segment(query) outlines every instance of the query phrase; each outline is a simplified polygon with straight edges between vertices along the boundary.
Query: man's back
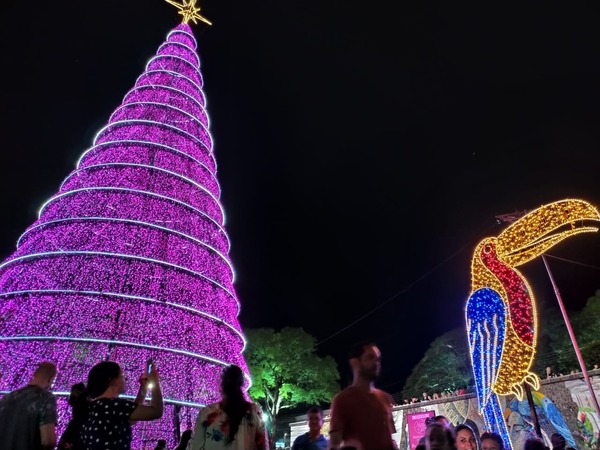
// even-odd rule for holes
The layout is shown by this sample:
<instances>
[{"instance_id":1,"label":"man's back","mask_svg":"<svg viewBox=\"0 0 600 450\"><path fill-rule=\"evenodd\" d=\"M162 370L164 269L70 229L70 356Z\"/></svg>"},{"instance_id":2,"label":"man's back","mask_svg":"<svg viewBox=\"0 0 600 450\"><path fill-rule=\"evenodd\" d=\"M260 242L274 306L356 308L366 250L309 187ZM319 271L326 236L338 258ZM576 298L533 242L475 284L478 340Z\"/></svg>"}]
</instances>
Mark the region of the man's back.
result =
<instances>
[{"instance_id":1,"label":"man's back","mask_svg":"<svg viewBox=\"0 0 600 450\"><path fill-rule=\"evenodd\" d=\"M54 396L48 391L37 386L29 385L8 394L0 401L0 433L3 450L36 450L41 449L40 426L56 423L56 401Z\"/></svg>"}]
</instances>

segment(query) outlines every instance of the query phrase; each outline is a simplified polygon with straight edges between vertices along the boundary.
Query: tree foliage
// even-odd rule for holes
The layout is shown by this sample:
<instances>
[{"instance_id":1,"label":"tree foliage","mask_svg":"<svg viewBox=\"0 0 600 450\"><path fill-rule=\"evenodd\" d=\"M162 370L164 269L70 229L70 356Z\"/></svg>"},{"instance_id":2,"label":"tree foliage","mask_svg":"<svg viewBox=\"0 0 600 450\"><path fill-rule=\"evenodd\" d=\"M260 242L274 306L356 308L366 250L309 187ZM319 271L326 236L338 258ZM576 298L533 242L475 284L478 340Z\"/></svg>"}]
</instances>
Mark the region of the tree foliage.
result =
<instances>
[{"instance_id":1,"label":"tree foliage","mask_svg":"<svg viewBox=\"0 0 600 450\"><path fill-rule=\"evenodd\" d=\"M468 344L465 329L461 327L450 331L434 340L423 357L413 369L405 384L402 394L405 399L416 397L421 398L423 392L431 395L447 389L454 390L458 388L473 385ZM567 374L574 370L579 371L580 367L562 315L559 308L541 303L538 307L538 336L536 357L532 369L544 379L546 372L546 367L550 367L554 374ZM577 341L588 370L593 368L594 364L600 365L600 289L587 300L586 306L582 310L568 313Z\"/></svg>"},{"instance_id":2,"label":"tree foliage","mask_svg":"<svg viewBox=\"0 0 600 450\"><path fill-rule=\"evenodd\" d=\"M575 316L573 325L576 333L578 342L581 341L581 345L585 346L600 340L600 290L597 290L594 295L589 298L588 299L585 307Z\"/></svg>"},{"instance_id":3,"label":"tree foliage","mask_svg":"<svg viewBox=\"0 0 600 450\"><path fill-rule=\"evenodd\" d=\"M547 307L543 305L538 308L539 322L539 331L536 358L534 364L534 371L545 378L546 367L550 367L553 374L568 374L573 370L580 371L580 367L563 317L558 307ZM600 364L600 289L594 295L589 298L584 308L579 311L569 311L568 315L584 360L588 369L592 368L594 364Z\"/></svg>"},{"instance_id":4,"label":"tree foliage","mask_svg":"<svg viewBox=\"0 0 600 450\"><path fill-rule=\"evenodd\" d=\"M338 381L340 377L334 360L331 356L319 357L315 352L315 338L300 328L285 327L279 332L269 328L246 330L248 345L245 356L253 381L249 393L252 398L260 402L268 413L271 420L272 434L275 435L276 419L281 410L303 404L321 404L329 401L339 390Z\"/></svg>"},{"instance_id":5,"label":"tree foliage","mask_svg":"<svg viewBox=\"0 0 600 450\"><path fill-rule=\"evenodd\" d=\"M404 399L409 399L413 397L422 398L422 392L431 395L448 390L456 391L456 389L469 387L473 383L470 365L470 359L465 328L460 327L452 330L435 339L422 358L413 369L405 384L402 394Z\"/></svg>"},{"instance_id":6,"label":"tree foliage","mask_svg":"<svg viewBox=\"0 0 600 450\"><path fill-rule=\"evenodd\" d=\"M538 317L538 334L536 354L533 366L533 371L545 379L546 367L551 367L552 371L556 373L563 370L563 366L567 367L572 364L571 360L574 356L574 352L568 336L568 334L563 317L558 307L551 306L541 301L538 305L537 309Z\"/></svg>"},{"instance_id":7,"label":"tree foliage","mask_svg":"<svg viewBox=\"0 0 600 450\"><path fill-rule=\"evenodd\" d=\"M600 290L597 290L594 295L588 298L586 305L582 310L568 313L575 335L577 342L585 362L588 369L592 368L594 364L600 364ZM556 349L557 356L555 366L553 371L556 373L568 373L572 370L580 371L580 366L575 354L572 343L568 335L565 323L561 316L561 322L562 332L560 342Z\"/></svg>"}]
</instances>

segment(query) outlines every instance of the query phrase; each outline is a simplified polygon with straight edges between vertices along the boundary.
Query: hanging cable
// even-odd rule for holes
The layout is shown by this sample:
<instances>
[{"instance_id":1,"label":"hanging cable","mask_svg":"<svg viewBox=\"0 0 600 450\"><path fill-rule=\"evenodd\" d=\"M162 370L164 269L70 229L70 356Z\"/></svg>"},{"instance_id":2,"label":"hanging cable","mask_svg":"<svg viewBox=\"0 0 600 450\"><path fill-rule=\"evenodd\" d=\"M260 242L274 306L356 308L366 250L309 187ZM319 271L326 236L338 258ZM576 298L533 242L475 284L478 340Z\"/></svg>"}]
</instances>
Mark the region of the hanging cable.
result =
<instances>
[{"instance_id":1,"label":"hanging cable","mask_svg":"<svg viewBox=\"0 0 600 450\"><path fill-rule=\"evenodd\" d=\"M566 262L567 262L581 266L597 270L600 270L600 267L595 266L583 263L552 255L548 254L544 254L548 257Z\"/></svg>"},{"instance_id":2,"label":"hanging cable","mask_svg":"<svg viewBox=\"0 0 600 450\"><path fill-rule=\"evenodd\" d=\"M332 334L321 341L317 342L315 346L318 346L330 340L353 326L371 315L381 308L400 296L407 293L416 285L464 251L468 247L472 245L474 239L471 239L462 246L456 251L419 277L404 288L398 291L394 294L356 319ZM495 223L481 230L476 236L481 236L481 235L497 225L497 223Z\"/></svg>"}]
</instances>

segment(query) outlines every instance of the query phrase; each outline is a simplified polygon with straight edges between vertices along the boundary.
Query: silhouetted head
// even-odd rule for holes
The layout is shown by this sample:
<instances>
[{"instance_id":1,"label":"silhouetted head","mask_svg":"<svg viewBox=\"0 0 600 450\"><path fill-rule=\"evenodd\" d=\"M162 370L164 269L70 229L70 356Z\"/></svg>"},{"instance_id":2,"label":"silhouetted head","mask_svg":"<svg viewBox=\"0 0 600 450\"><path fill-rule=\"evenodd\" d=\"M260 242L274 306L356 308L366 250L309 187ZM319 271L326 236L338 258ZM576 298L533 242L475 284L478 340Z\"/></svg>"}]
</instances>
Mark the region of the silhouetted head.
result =
<instances>
[{"instance_id":1,"label":"silhouetted head","mask_svg":"<svg viewBox=\"0 0 600 450\"><path fill-rule=\"evenodd\" d=\"M57 369L54 363L50 362L41 362L37 367L33 375L31 383L42 388L47 390L51 388L52 385L57 374Z\"/></svg>"},{"instance_id":2,"label":"silhouetted head","mask_svg":"<svg viewBox=\"0 0 600 450\"><path fill-rule=\"evenodd\" d=\"M244 375L242 370L239 366L235 365L229 365L223 370L221 380L221 390L224 398L233 397L238 397L241 395L243 396L242 388L244 383Z\"/></svg>"},{"instance_id":3,"label":"silhouetted head","mask_svg":"<svg viewBox=\"0 0 600 450\"><path fill-rule=\"evenodd\" d=\"M524 450L548 450L548 449L542 440L538 438L530 438L525 441L524 448Z\"/></svg>"},{"instance_id":4,"label":"silhouetted head","mask_svg":"<svg viewBox=\"0 0 600 450\"><path fill-rule=\"evenodd\" d=\"M566 441L564 437L560 434L558 433L553 433L551 437L551 442L553 450L564 450L566 446Z\"/></svg>"},{"instance_id":5,"label":"silhouetted head","mask_svg":"<svg viewBox=\"0 0 600 450\"><path fill-rule=\"evenodd\" d=\"M185 450L189 441L190 441L193 433L194 432L190 429L186 429L181 435L180 441L175 450Z\"/></svg>"},{"instance_id":6,"label":"silhouetted head","mask_svg":"<svg viewBox=\"0 0 600 450\"><path fill-rule=\"evenodd\" d=\"M495 433L485 432L480 436L481 444L481 450L503 450L503 442L501 436Z\"/></svg>"},{"instance_id":7,"label":"silhouetted head","mask_svg":"<svg viewBox=\"0 0 600 450\"><path fill-rule=\"evenodd\" d=\"M370 381L374 381L379 375L381 368L381 352L375 344L371 342L365 342L355 345L350 353L350 364L352 368L355 380L358 377Z\"/></svg>"},{"instance_id":8,"label":"silhouetted head","mask_svg":"<svg viewBox=\"0 0 600 450\"><path fill-rule=\"evenodd\" d=\"M105 361L97 364L91 369L88 375L88 380L87 384L88 388L88 393L91 398L96 398L102 395L110 388L113 392L115 396L125 391L125 380L121 368L117 363L110 361Z\"/></svg>"},{"instance_id":9,"label":"silhouetted head","mask_svg":"<svg viewBox=\"0 0 600 450\"><path fill-rule=\"evenodd\" d=\"M439 423L435 422L427 426L425 441L426 450L454 450L454 435L451 429Z\"/></svg>"},{"instance_id":10,"label":"silhouetted head","mask_svg":"<svg viewBox=\"0 0 600 450\"><path fill-rule=\"evenodd\" d=\"M432 423L437 423L443 426L447 427L451 427L451 424L448 418L442 415L437 415L432 418Z\"/></svg>"},{"instance_id":11,"label":"silhouetted head","mask_svg":"<svg viewBox=\"0 0 600 450\"><path fill-rule=\"evenodd\" d=\"M187 442L191 439L193 432L193 430L191 429L187 429L182 433L180 441L183 443L184 441L187 445Z\"/></svg>"},{"instance_id":12,"label":"silhouetted head","mask_svg":"<svg viewBox=\"0 0 600 450\"><path fill-rule=\"evenodd\" d=\"M68 403L70 406L74 406L77 402L79 400L80 396L86 392L86 388L84 383L79 383L72 385L69 396Z\"/></svg>"},{"instance_id":13,"label":"silhouetted head","mask_svg":"<svg viewBox=\"0 0 600 450\"><path fill-rule=\"evenodd\" d=\"M309 431L313 434L320 434L323 424L323 414L322 409L316 406L312 406L307 412L307 416Z\"/></svg>"}]
</instances>

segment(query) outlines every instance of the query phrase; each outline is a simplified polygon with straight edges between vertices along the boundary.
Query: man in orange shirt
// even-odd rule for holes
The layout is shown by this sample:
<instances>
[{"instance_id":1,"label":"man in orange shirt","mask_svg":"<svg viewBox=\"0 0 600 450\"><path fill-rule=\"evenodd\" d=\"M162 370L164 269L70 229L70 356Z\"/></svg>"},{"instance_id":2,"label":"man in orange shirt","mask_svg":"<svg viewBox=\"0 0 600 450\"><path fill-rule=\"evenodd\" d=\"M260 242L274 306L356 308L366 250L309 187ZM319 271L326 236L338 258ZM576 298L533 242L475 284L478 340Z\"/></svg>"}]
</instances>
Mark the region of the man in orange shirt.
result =
<instances>
[{"instance_id":1,"label":"man in orange shirt","mask_svg":"<svg viewBox=\"0 0 600 450\"><path fill-rule=\"evenodd\" d=\"M392 450L397 448L391 436L395 431L392 414L392 405L393 401L390 395L385 392L374 387L374 380L378 377L381 367L381 353L374 343L369 342L360 344L354 347L350 354L350 363L353 374L353 384L335 396L331 404L330 440L329 449L354 448L361 450Z\"/></svg>"}]
</instances>

